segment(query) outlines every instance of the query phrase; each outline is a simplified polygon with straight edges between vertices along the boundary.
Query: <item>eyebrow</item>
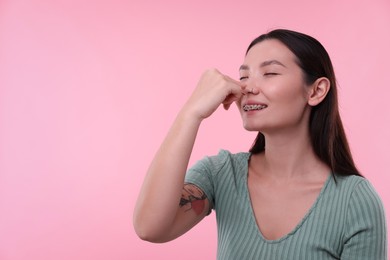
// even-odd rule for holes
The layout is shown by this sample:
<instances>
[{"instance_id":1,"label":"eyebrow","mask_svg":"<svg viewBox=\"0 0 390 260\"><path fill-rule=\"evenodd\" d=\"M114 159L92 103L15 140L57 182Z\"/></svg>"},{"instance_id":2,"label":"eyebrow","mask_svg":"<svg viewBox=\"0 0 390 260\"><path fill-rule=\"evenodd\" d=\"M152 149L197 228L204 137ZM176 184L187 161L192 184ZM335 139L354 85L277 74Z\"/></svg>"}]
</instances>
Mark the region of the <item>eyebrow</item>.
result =
<instances>
[{"instance_id":1,"label":"eyebrow","mask_svg":"<svg viewBox=\"0 0 390 260\"><path fill-rule=\"evenodd\" d=\"M263 67L275 64L278 65L285 67L287 67L284 64L276 60L269 60L262 62L260 65L260 67ZM245 65L241 65L239 69L240 70L249 70L249 66Z\"/></svg>"}]
</instances>

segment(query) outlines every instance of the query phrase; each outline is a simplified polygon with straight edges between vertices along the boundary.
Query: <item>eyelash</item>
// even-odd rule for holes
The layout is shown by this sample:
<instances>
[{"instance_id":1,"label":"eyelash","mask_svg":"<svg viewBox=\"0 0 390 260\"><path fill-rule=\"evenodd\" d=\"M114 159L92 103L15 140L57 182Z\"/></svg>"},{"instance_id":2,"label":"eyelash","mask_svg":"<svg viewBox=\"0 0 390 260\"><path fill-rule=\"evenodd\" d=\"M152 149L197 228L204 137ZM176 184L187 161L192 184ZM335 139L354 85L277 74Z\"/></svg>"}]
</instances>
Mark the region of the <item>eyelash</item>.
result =
<instances>
[{"instance_id":1,"label":"eyelash","mask_svg":"<svg viewBox=\"0 0 390 260\"><path fill-rule=\"evenodd\" d=\"M272 76L279 75L279 73L264 73L263 76ZM239 78L241 80L239 81L249 78L248 76L244 76Z\"/></svg>"}]
</instances>

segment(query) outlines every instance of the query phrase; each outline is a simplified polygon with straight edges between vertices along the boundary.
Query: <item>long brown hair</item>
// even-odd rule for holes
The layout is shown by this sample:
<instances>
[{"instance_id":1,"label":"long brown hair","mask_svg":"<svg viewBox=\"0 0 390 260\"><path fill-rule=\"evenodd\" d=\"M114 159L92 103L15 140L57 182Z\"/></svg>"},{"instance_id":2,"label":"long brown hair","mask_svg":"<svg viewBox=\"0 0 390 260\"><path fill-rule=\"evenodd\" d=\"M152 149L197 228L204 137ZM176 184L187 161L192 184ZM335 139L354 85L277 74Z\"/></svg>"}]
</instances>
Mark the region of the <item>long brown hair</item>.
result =
<instances>
[{"instance_id":1,"label":"long brown hair","mask_svg":"<svg viewBox=\"0 0 390 260\"><path fill-rule=\"evenodd\" d=\"M319 158L331 168L333 174L341 175L345 176L350 175L355 175L362 176L357 169L353 160L339 113L336 83L336 79L331 61L327 52L320 42L310 36L295 31L278 29L262 35L253 40L247 49L246 54L255 45L265 40L272 39L279 40L293 52L296 58L297 63L303 71L306 84L310 85L317 79L321 77L326 77L330 82L330 89L324 100L318 105L313 107L310 116L309 125L309 129L311 141L314 151ZM249 151L253 154L259 153L265 150L265 137L260 131Z\"/></svg>"}]
</instances>

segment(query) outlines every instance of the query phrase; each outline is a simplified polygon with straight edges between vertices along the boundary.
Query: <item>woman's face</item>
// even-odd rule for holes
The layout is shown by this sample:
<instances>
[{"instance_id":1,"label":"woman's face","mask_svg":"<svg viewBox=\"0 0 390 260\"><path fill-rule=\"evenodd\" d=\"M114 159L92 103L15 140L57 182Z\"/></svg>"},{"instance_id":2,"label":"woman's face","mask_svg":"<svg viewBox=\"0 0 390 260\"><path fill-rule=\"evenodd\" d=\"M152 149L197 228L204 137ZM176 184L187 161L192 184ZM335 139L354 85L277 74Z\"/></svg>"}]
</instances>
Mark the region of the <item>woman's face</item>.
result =
<instances>
[{"instance_id":1,"label":"woman's face","mask_svg":"<svg viewBox=\"0 0 390 260\"><path fill-rule=\"evenodd\" d=\"M242 117L244 128L251 131L260 131L264 133L281 130L286 130L306 124L307 126L310 112L310 107L307 103L309 95L309 88L304 82L302 69L297 65L295 56L284 44L277 40L265 40L253 46L248 52L240 69L240 80L246 83L246 90L248 94L244 95L238 103L238 106Z\"/></svg>"}]
</instances>

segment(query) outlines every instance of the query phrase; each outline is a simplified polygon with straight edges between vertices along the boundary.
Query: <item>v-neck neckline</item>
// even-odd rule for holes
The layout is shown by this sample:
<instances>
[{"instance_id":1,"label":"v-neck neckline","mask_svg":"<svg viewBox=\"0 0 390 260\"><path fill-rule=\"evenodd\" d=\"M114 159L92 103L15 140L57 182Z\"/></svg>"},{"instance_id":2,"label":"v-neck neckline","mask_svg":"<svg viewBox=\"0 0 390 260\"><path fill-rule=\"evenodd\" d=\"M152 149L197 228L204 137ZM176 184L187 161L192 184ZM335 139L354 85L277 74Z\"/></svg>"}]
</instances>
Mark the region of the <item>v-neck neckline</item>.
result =
<instances>
[{"instance_id":1,"label":"v-neck neckline","mask_svg":"<svg viewBox=\"0 0 390 260\"><path fill-rule=\"evenodd\" d=\"M246 172L244 180L246 200L247 207L250 212L250 216L252 224L256 227L258 235L262 238L261 239L268 243L277 243L282 241L293 235L294 233L298 231L314 210L321 199L329 183L332 178L332 174L329 175L323 185L320 192L312 205L309 209L304 216L293 229L284 235L279 238L275 239L267 239L262 233L257 222L249 190L248 181L249 169L249 165L250 153L246 161L245 168Z\"/></svg>"}]
</instances>

